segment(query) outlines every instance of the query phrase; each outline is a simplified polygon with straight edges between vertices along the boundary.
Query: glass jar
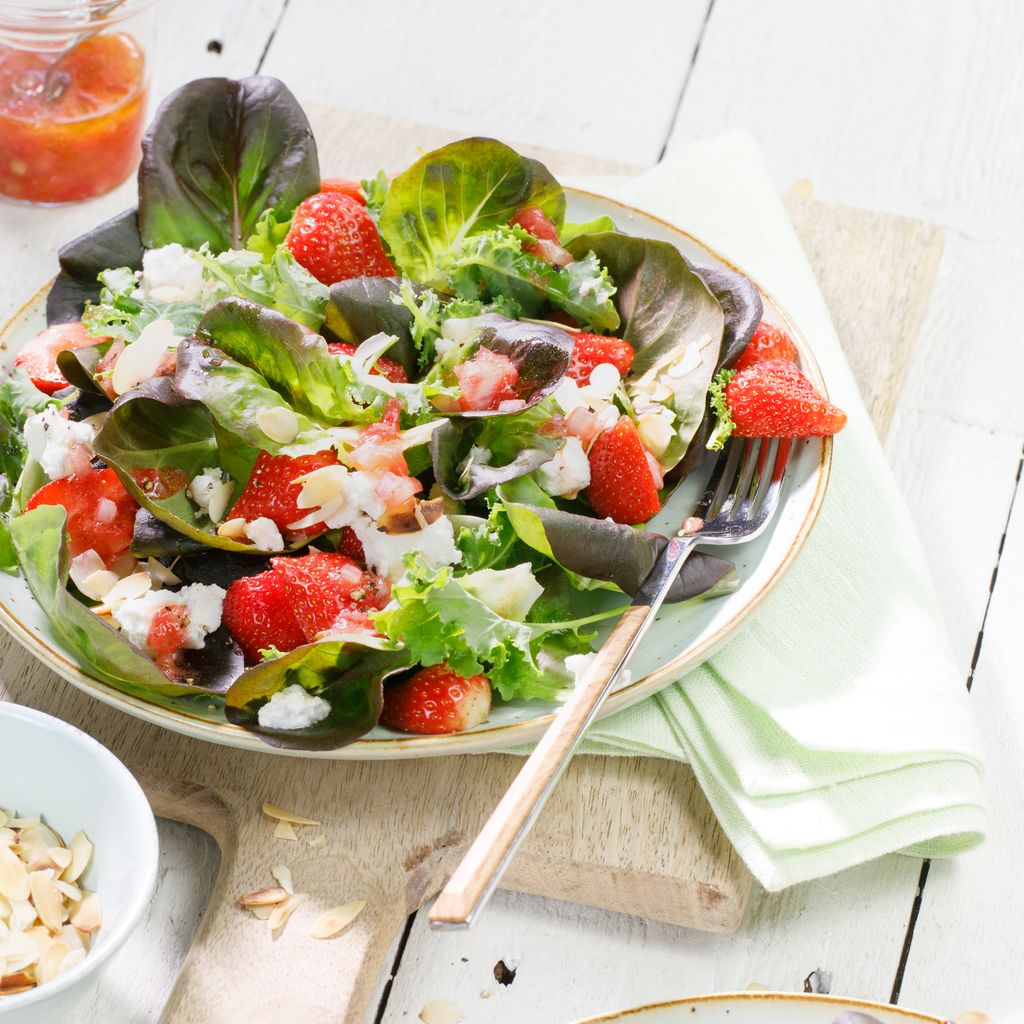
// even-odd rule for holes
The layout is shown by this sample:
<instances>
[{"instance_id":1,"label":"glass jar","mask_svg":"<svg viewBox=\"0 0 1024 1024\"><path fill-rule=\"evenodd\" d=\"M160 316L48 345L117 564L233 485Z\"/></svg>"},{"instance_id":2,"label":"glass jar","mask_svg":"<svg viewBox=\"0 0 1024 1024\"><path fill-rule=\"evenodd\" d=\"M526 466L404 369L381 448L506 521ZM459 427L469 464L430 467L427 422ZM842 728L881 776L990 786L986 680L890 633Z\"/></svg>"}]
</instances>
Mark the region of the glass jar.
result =
<instances>
[{"instance_id":1,"label":"glass jar","mask_svg":"<svg viewBox=\"0 0 1024 1024\"><path fill-rule=\"evenodd\" d=\"M59 204L95 197L110 191L133 173L140 156L140 140L145 126L150 61L145 57L152 35L153 0L0 0L0 195L27 203Z\"/></svg>"}]
</instances>

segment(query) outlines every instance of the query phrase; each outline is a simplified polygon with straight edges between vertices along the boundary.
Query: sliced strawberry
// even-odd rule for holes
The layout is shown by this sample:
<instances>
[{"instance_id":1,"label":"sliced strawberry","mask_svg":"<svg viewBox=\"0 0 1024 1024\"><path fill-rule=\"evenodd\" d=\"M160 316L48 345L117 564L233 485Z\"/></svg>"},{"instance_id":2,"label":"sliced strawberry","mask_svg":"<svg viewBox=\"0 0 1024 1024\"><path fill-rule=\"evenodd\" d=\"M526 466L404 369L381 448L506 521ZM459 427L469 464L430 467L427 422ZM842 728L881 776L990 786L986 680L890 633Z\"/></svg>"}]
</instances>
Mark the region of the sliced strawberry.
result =
<instances>
[{"instance_id":1,"label":"sliced strawberry","mask_svg":"<svg viewBox=\"0 0 1024 1024\"><path fill-rule=\"evenodd\" d=\"M633 421L627 417L621 417L614 426L600 434L594 442L589 454L591 482L585 493L588 501L599 517L610 517L617 523L634 524L645 522L661 509L656 479L648 462L648 454L642 444Z\"/></svg>"},{"instance_id":2,"label":"sliced strawberry","mask_svg":"<svg viewBox=\"0 0 1024 1024\"><path fill-rule=\"evenodd\" d=\"M621 377L626 377L636 353L629 343L622 339L582 332L574 335L574 347L571 362L566 374L580 384L587 384L594 369L599 365L607 363L615 366Z\"/></svg>"},{"instance_id":3,"label":"sliced strawberry","mask_svg":"<svg viewBox=\"0 0 1024 1024\"><path fill-rule=\"evenodd\" d=\"M794 343L788 333L779 326L762 321L734 367L738 371L746 369L758 362L775 359L787 360L794 363L798 363L798 352Z\"/></svg>"},{"instance_id":4,"label":"sliced strawberry","mask_svg":"<svg viewBox=\"0 0 1024 1024\"><path fill-rule=\"evenodd\" d=\"M396 270L387 257L376 226L363 205L347 195L325 192L309 197L296 208L285 242L297 262L323 283L329 285L345 279L366 276L395 276Z\"/></svg>"},{"instance_id":5,"label":"sliced strawberry","mask_svg":"<svg viewBox=\"0 0 1024 1024\"><path fill-rule=\"evenodd\" d=\"M348 179L326 179L321 181L321 193L339 194L351 198L363 206L367 204L359 181Z\"/></svg>"},{"instance_id":6,"label":"sliced strawberry","mask_svg":"<svg viewBox=\"0 0 1024 1024\"><path fill-rule=\"evenodd\" d=\"M445 663L422 669L407 679L386 688L380 722L387 727L408 733L423 734L442 734L468 730L486 721L491 708L491 688L488 679L481 675L463 677L456 674Z\"/></svg>"},{"instance_id":7,"label":"sliced strawberry","mask_svg":"<svg viewBox=\"0 0 1024 1024\"><path fill-rule=\"evenodd\" d=\"M365 428L353 448L345 457L345 462L353 468L383 474L389 473L401 476L408 476L408 468L399 436L401 404L397 399L390 399L381 420Z\"/></svg>"},{"instance_id":8,"label":"sliced strawberry","mask_svg":"<svg viewBox=\"0 0 1024 1024\"><path fill-rule=\"evenodd\" d=\"M57 356L62 352L96 345L111 339L89 336L81 322L72 322L48 327L35 336L23 347L14 360L14 367L23 369L38 389L49 395L70 386L57 367Z\"/></svg>"},{"instance_id":9,"label":"sliced strawberry","mask_svg":"<svg viewBox=\"0 0 1024 1024\"><path fill-rule=\"evenodd\" d=\"M285 534L289 524L308 516L309 510L298 508L297 501L302 485L295 482L298 478L315 470L338 463L333 449L303 456L295 457L280 455L274 456L264 451L260 452L248 481L228 514L228 518L243 518L250 522L261 517L270 518ZM311 534L326 529L322 522L306 528L303 532Z\"/></svg>"},{"instance_id":10,"label":"sliced strawberry","mask_svg":"<svg viewBox=\"0 0 1024 1024\"><path fill-rule=\"evenodd\" d=\"M743 437L802 437L831 435L842 429L847 419L846 414L819 395L810 380L791 362L784 360L758 362L737 374L725 385L725 400L733 422L733 435Z\"/></svg>"},{"instance_id":11,"label":"sliced strawberry","mask_svg":"<svg viewBox=\"0 0 1024 1024\"><path fill-rule=\"evenodd\" d=\"M518 369L509 357L481 346L470 360L454 367L454 372L461 390L460 406L463 411L488 411L497 410L503 401L517 400L515 387L519 378Z\"/></svg>"},{"instance_id":12,"label":"sliced strawberry","mask_svg":"<svg viewBox=\"0 0 1024 1024\"><path fill-rule=\"evenodd\" d=\"M404 368L401 364L391 359L381 356L376 362L370 373L381 375L393 383L408 383L408 377ZM358 346L347 342L333 342L328 345L329 352L336 355L350 356L355 354Z\"/></svg>"},{"instance_id":13,"label":"sliced strawberry","mask_svg":"<svg viewBox=\"0 0 1024 1024\"><path fill-rule=\"evenodd\" d=\"M300 558L272 558L272 569L283 577L295 618L307 641L311 642L323 633L341 628L356 628L375 632L368 613L383 607L390 598L390 587L386 580L362 569L350 558L335 552L313 551Z\"/></svg>"},{"instance_id":14,"label":"sliced strawberry","mask_svg":"<svg viewBox=\"0 0 1024 1024\"><path fill-rule=\"evenodd\" d=\"M27 504L26 512L45 504L65 507L70 550L72 557L93 548L108 566L128 550L133 536L137 503L126 491L113 470L109 469L90 469L77 475L64 477L46 484L35 493Z\"/></svg>"},{"instance_id":15,"label":"sliced strawberry","mask_svg":"<svg viewBox=\"0 0 1024 1024\"><path fill-rule=\"evenodd\" d=\"M228 588L223 606L222 621L242 649L247 665L260 661L259 651L273 646L284 653L306 643L306 636L296 619L291 592L287 580L283 574L271 570L260 574L235 580Z\"/></svg>"},{"instance_id":16,"label":"sliced strawberry","mask_svg":"<svg viewBox=\"0 0 1024 1024\"><path fill-rule=\"evenodd\" d=\"M340 532L337 546L338 552L348 557L365 567L366 563L364 548L360 540L351 526L346 526Z\"/></svg>"}]
</instances>

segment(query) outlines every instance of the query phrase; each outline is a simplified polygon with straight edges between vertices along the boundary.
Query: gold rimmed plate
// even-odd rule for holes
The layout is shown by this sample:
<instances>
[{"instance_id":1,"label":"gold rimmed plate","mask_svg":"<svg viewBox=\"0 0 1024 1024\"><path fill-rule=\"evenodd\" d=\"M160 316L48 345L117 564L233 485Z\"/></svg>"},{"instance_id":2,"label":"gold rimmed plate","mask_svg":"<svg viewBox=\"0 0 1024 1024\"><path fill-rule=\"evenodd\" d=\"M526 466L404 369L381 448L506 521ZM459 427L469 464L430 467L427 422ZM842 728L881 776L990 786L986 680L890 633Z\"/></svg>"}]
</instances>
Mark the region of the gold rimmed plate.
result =
<instances>
[{"instance_id":1,"label":"gold rimmed plate","mask_svg":"<svg viewBox=\"0 0 1024 1024\"><path fill-rule=\"evenodd\" d=\"M707 659L733 633L770 592L797 555L815 523L828 483L832 446L830 438L798 442L791 457L782 503L771 528L759 539L724 553L736 563L740 581L737 591L721 599L664 607L633 662L631 681L619 686L603 706L602 717L613 714L658 691ZM439 736L399 736L380 727L350 746L323 752L288 751L269 746L241 728L227 724L217 711L160 697L143 698L125 694L91 677L70 652L53 638L44 615L22 578L0 575L0 624L32 653L69 682L103 702L167 729L212 742L278 754L341 759L386 759L484 752L535 740L546 730L555 707L538 702L496 703L487 722L469 732ZM568 189L568 218L581 223L607 213L625 233L671 242L698 265L731 266L704 243L660 219L606 197ZM7 373L17 352L45 323L45 286L14 315L0 334L0 372ZM698 472L680 485L650 528L663 532L674 531L696 503L704 477ZM763 291L765 317L788 328L800 352L802 368L823 394L828 392L813 354L813 345L773 299Z\"/></svg>"}]
</instances>

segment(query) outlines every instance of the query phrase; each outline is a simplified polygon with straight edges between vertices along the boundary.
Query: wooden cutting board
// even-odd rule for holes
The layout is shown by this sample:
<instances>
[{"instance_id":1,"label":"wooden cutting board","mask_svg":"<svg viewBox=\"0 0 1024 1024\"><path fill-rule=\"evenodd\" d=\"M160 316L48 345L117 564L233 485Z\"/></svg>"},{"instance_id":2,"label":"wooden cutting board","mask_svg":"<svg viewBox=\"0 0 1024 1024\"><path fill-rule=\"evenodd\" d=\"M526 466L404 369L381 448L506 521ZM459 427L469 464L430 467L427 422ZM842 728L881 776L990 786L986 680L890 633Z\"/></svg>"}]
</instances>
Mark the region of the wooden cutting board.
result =
<instances>
[{"instance_id":1,"label":"wooden cutting board","mask_svg":"<svg viewBox=\"0 0 1024 1024\"><path fill-rule=\"evenodd\" d=\"M522 762L514 756L498 755L384 763L305 761L217 747L160 730L88 698L54 675L5 635L0 640L0 697L50 712L84 729L113 750L140 779L158 815L192 824L212 835L223 854L215 891L162 1019L179 1024L265 1021L270 1007L281 1020L361 1023L390 942L406 917L436 892ZM687 766L650 759L580 757L575 760L504 879L504 887L711 931L729 931L739 927L752 880L722 833ZM939 230L916 221L825 205L810 198L787 196L787 206L817 273L877 427L884 435L931 290L942 246ZM310 107L325 173L356 177L378 167L401 168L423 151L455 138L454 133L350 112ZM270 868L281 862L291 866L298 889L312 895L273 942L265 925L234 905L237 894L271 883ZM309 923L323 909L356 899L367 900L364 912L344 934L328 942L309 938ZM274 823L260 812L265 800L320 820L319 827L299 828L296 841L274 839ZM559 173L621 173L636 169L568 155L531 150Z\"/></svg>"}]
</instances>

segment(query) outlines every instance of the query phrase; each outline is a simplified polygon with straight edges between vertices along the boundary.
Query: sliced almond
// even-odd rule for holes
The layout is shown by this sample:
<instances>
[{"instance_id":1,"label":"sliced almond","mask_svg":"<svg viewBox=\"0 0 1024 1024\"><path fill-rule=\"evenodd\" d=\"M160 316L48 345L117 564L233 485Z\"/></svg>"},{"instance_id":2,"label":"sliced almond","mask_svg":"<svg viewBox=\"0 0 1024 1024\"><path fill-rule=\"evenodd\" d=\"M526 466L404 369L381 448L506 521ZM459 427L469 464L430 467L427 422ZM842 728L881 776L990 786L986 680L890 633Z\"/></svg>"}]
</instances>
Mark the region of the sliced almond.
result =
<instances>
[{"instance_id":1,"label":"sliced almond","mask_svg":"<svg viewBox=\"0 0 1024 1024\"><path fill-rule=\"evenodd\" d=\"M30 974L24 971L16 971L16 972L4 974L0 979L0 991L5 995L14 995L31 989L35 987L35 982Z\"/></svg>"},{"instance_id":2,"label":"sliced almond","mask_svg":"<svg viewBox=\"0 0 1024 1024\"><path fill-rule=\"evenodd\" d=\"M436 999L429 1002L423 1007L419 1014L419 1019L426 1024L458 1024L465 1019L463 1013L453 1002L443 999Z\"/></svg>"},{"instance_id":3,"label":"sliced almond","mask_svg":"<svg viewBox=\"0 0 1024 1024\"><path fill-rule=\"evenodd\" d=\"M43 954L53 940L49 929L42 925L38 925L26 930L24 934L35 942L40 954Z\"/></svg>"},{"instance_id":4,"label":"sliced almond","mask_svg":"<svg viewBox=\"0 0 1024 1024\"><path fill-rule=\"evenodd\" d=\"M308 845L313 848L320 847L326 843L326 837L322 835L318 835L308 840Z\"/></svg>"},{"instance_id":5,"label":"sliced almond","mask_svg":"<svg viewBox=\"0 0 1024 1024\"><path fill-rule=\"evenodd\" d=\"M118 575L111 571L104 568L89 575L76 584L81 593L91 600L102 601L119 581Z\"/></svg>"},{"instance_id":6,"label":"sliced almond","mask_svg":"<svg viewBox=\"0 0 1024 1024\"><path fill-rule=\"evenodd\" d=\"M72 924L65 924L62 928L59 937L71 951L78 949L85 949L88 936L84 936Z\"/></svg>"},{"instance_id":7,"label":"sliced almond","mask_svg":"<svg viewBox=\"0 0 1024 1024\"><path fill-rule=\"evenodd\" d=\"M32 965L39 959L40 951L33 939L20 933L10 935L0 943L0 960L5 961L5 972L14 973L22 970Z\"/></svg>"},{"instance_id":8,"label":"sliced almond","mask_svg":"<svg viewBox=\"0 0 1024 1024\"><path fill-rule=\"evenodd\" d=\"M264 803L262 808L264 814L271 818L300 825L317 826L322 822L307 818L293 812L288 811L270 803Z\"/></svg>"},{"instance_id":9,"label":"sliced almond","mask_svg":"<svg viewBox=\"0 0 1024 1024\"><path fill-rule=\"evenodd\" d=\"M161 583L168 586L180 584L182 581L170 568L166 566L155 557L148 557L146 564L146 568L150 575Z\"/></svg>"},{"instance_id":10,"label":"sliced almond","mask_svg":"<svg viewBox=\"0 0 1024 1024\"><path fill-rule=\"evenodd\" d=\"M275 908L271 905L266 905L262 906L254 906L247 908L253 916L260 920L267 920Z\"/></svg>"},{"instance_id":11,"label":"sliced almond","mask_svg":"<svg viewBox=\"0 0 1024 1024\"><path fill-rule=\"evenodd\" d=\"M341 933L359 915L366 905L366 900L357 900L334 908L325 912L318 917L311 927L310 932L311 937L318 939L330 939Z\"/></svg>"},{"instance_id":12,"label":"sliced almond","mask_svg":"<svg viewBox=\"0 0 1024 1024\"><path fill-rule=\"evenodd\" d=\"M298 893L288 897L284 903L274 908L267 920L271 932L275 932L282 928L296 908L306 901L310 896L305 893Z\"/></svg>"},{"instance_id":13,"label":"sliced almond","mask_svg":"<svg viewBox=\"0 0 1024 1024\"><path fill-rule=\"evenodd\" d=\"M11 899L11 912L8 919L8 924L12 932L24 932L33 926L37 919L36 909L28 898L24 900Z\"/></svg>"},{"instance_id":14,"label":"sliced almond","mask_svg":"<svg viewBox=\"0 0 1024 1024\"><path fill-rule=\"evenodd\" d=\"M86 869L92 856L93 850L93 845L84 833L80 831L73 837L68 846L72 854L72 860L68 867L62 872L61 877L65 882L75 883Z\"/></svg>"},{"instance_id":15,"label":"sliced almond","mask_svg":"<svg viewBox=\"0 0 1024 1024\"><path fill-rule=\"evenodd\" d=\"M297 841L298 838L294 828L290 822L283 820L279 820L276 825L274 833L275 837L282 840L291 841Z\"/></svg>"},{"instance_id":16,"label":"sliced almond","mask_svg":"<svg viewBox=\"0 0 1024 1024\"><path fill-rule=\"evenodd\" d=\"M276 881L291 895L295 892L293 877L291 870L288 866L281 864L272 868L271 872Z\"/></svg>"},{"instance_id":17,"label":"sliced almond","mask_svg":"<svg viewBox=\"0 0 1024 1024\"><path fill-rule=\"evenodd\" d=\"M227 539L240 540L246 540L246 531L245 533L246 521L244 518L237 517L228 520L221 524L217 530L218 535Z\"/></svg>"},{"instance_id":18,"label":"sliced almond","mask_svg":"<svg viewBox=\"0 0 1024 1024\"><path fill-rule=\"evenodd\" d=\"M292 893L279 886L266 887L243 894L237 898L240 906L249 908L258 906L275 905L285 902Z\"/></svg>"},{"instance_id":19,"label":"sliced almond","mask_svg":"<svg viewBox=\"0 0 1024 1024\"><path fill-rule=\"evenodd\" d=\"M283 444L287 444L294 440L299 432L299 421L297 415L290 409L284 406L277 406L259 410L255 416L255 421L264 434L273 441Z\"/></svg>"},{"instance_id":20,"label":"sliced almond","mask_svg":"<svg viewBox=\"0 0 1024 1024\"><path fill-rule=\"evenodd\" d=\"M83 932L90 933L98 929L102 922L102 912L99 898L96 893L88 893L71 916L70 922L74 927Z\"/></svg>"},{"instance_id":21,"label":"sliced almond","mask_svg":"<svg viewBox=\"0 0 1024 1024\"><path fill-rule=\"evenodd\" d=\"M83 897L82 889L72 883L68 883L58 878L54 880L54 884L58 891L68 900L74 903L79 903Z\"/></svg>"},{"instance_id":22,"label":"sliced almond","mask_svg":"<svg viewBox=\"0 0 1024 1024\"><path fill-rule=\"evenodd\" d=\"M127 346L115 362L110 381L115 393L120 396L138 384L153 377L166 352L178 342L173 323L169 320L162 318L153 321L145 326L139 334L136 340Z\"/></svg>"},{"instance_id":23,"label":"sliced almond","mask_svg":"<svg viewBox=\"0 0 1024 1024\"><path fill-rule=\"evenodd\" d=\"M63 974L79 964L84 960L87 952L85 948L79 949L72 949L67 955L62 962L59 969L59 974Z\"/></svg>"},{"instance_id":24,"label":"sliced almond","mask_svg":"<svg viewBox=\"0 0 1024 1024\"><path fill-rule=\"evenodd\" d=\"M47 948L36 965L35 973L38 984L44 984L56 978L60 971L61 965L70 952L68 946L60 940L54 940Z\"/></svg>"},{"instance_id":25,"label":"sliced almond","mask_svg":"<svg viewBox=\"0 0 1024 1024\"><path fill-rule=\"evenodd\" d=\"M11 900L27 900L29 896L29 874L25 865L9 847L3 846L0 850L0 894Z\"/></svg>"},{"instance_id":26,"label":"sliced almond","mask_svg":"<svg viewBox=\"0 0 1024 1024\"><path fill-rule=\"evenodd\" d=\"M29 876L31 897L40 920L46 927L55 932L59 930L63 924L64 910L62 897L55 885L52 877L45 871L34 871Z\"/></svg>"},{"instance_id":27,"label":"sliced almond","mask_svg":"<svg viewBox=\"0 0 1024 1024\"><path fill-rule=\"evenodd\" d=\"M216 484L210 495L207 507L207 513L212 523L219 523L224 517L234 491L234 483L229 480Z\"/></svg>"},{"instance_id":28,"label":"sliced almond","mask_svg":"<svg viewBox=\"0 0 1024 1024\"><path fill-rule=\"evenodd\" d=\"M98 615L109 615L114 607L124 601L136 599L142 597L153 588L153 579L147 571L140 571L132 574L119 580L105 595L103 603L92 608L93 612Z\"/></svg>"},{"instance_id":29,"label":"sliced almond","mask_svg":"<svg viewBox=\"0 0 1024 1024\"><path fill-rule=\"evenodd\" d=\"M6 823L8 828L23 830L40 828L41 820L36 814L32 816L18 817L10 817Z\"/></svg>"}]
</instances>

